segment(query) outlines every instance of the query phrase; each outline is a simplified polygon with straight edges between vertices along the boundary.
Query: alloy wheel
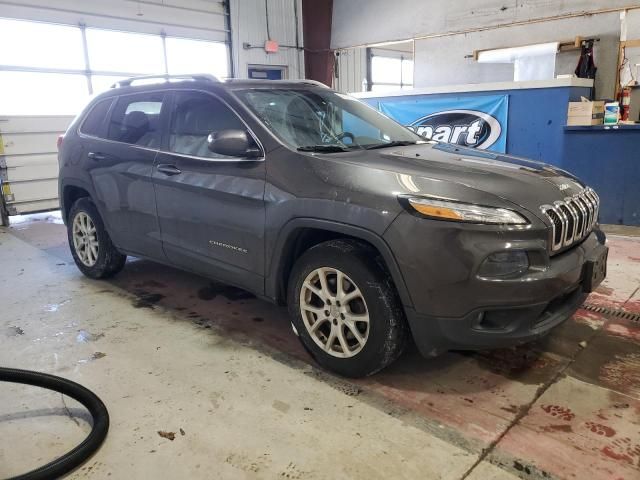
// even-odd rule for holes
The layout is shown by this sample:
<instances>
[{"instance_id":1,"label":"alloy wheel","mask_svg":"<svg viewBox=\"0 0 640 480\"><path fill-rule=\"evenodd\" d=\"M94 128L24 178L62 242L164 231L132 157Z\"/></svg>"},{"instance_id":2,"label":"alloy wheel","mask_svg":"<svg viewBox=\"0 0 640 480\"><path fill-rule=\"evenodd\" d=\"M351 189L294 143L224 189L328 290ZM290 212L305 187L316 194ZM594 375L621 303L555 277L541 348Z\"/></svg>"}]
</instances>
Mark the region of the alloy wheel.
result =
<instances>
[{"instance_id":1,"label":"alloy wheel","mask_svg":"<svg viewBox=\"0 0 640 480\"><path fill-rule=\"evenodd\" d=\"M370 326L368 309L363 294L354 281L341 271L335 268L327 267L321 267L314 270L307 276L302 285L300 295L300 308L304 324L309 334L315 343L328 354L340 358L349 358L355 356L365 347L369 334Z\"/></svg>"},{"instance_id":2,"label":"alloy wheel","mask_svg":"<svg viewBox=\"0 0 640 480\"><path fill-rule=\"evenodd\" d=\"M83 264L89 267L94 266L98 259L99 245L96 228L90 216L84 212L79 212L74 218L72 226L72 235L74 247L77 255Z\"/></svg>"}]
</instances>

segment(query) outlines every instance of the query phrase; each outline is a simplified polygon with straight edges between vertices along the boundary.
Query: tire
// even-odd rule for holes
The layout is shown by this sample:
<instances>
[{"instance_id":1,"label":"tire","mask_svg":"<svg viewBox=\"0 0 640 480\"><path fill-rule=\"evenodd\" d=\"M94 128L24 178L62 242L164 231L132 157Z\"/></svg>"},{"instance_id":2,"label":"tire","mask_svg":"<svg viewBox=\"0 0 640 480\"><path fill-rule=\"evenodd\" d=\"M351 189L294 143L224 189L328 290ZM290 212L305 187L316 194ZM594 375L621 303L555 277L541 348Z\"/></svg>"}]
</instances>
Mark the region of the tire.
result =
<instances>
[{"instance_id":1,"label":"tire","mask_svg":"<svg viewBox=\"0 0 640 480\"><path fill-rule=\"evenodd\" d=\"M112 243L96 207L90 198L84 197L77 200L70 209L67 226L68 241L73 258L77 266L82 273L90 278L97 279L109 278L122 270L126 261L126 255L121 254ZM78 238L86 238L84 245ZM78 235L74 234L74 229L79 229Z\"/></svg>"},{"instance_id":2,"label":"tire","mask_svg":"<svg viewBox=\"0 0 640 480\"><path fill-rule=\"evenodd\" d=\"M366 244L354 240L338 239L318 244L305 252L294 265L288 284L288 305L293 325L303 345L320 365L343 376L356 378L371 375L386 367L400 356L407 343L408 331L403 309L391 277L387 272L378 253ZM342 286L341 293L337 287L339 277ZM325 289L320 276L325 278ZM348 300L340 303L340 297Z\"/></svg>"}]
</instances>

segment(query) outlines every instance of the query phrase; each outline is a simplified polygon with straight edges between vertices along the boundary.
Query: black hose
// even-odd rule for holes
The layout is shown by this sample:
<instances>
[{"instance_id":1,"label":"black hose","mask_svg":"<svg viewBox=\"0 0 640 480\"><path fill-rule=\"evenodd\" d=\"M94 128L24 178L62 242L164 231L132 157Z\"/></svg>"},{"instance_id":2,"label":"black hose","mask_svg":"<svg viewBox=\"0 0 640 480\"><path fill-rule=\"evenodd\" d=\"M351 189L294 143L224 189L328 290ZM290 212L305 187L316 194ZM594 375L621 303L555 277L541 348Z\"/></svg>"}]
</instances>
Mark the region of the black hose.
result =
<instances>
[{"instance_id":1,"label":"black hose","mask_svg":"<svg viewBox=\"0 0 640 480\"><path fill-rule=\"evenodd\" d=\"M95 394L83 386L69 380L49 374L24 370L0 367L0 381L24 384L43 388L55 391L73 398L87 408L93 419L92 430L85 440L69 452L47 464L24 474L13 477L7 480L43 480L57 478L69 472L87 460L100 446L106 437L109 426L109 416L105 405Z\"/></svg>"}]
</instances>

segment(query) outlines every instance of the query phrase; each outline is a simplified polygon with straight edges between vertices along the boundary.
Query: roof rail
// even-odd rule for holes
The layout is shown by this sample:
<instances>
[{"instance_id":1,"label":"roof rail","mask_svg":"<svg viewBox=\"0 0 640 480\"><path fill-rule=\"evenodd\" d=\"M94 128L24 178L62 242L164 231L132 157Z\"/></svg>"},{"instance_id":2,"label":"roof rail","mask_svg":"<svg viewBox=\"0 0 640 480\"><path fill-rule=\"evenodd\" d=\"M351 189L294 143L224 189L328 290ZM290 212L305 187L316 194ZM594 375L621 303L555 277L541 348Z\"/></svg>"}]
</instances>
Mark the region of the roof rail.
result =
<instances>
[{"instance_id":1,"label":"roof rail","mask_svg":"<svg viewBox=\"0 0 640 480\"><path fill-rule=\"evenodd\" d=\"M329 89L330 87L323 83L315 80L307 79L298 79L296 80L285 80L289 82L290 82L307 84L321 87Z\"/></svg>"},{"instance_id":2,"label":"roof rail","mask_svg":"<svg viewBox=\"0 0 640 480\"><path fill-rule=\"evenodd\" d=\"M220 80L215 76L208 74L198 74L176 75L163 74L165 75L158 75L138 76L120 80L111 85L111 88L117 88L129 86L134 82L139 81L159 79L167 82L171 80L182 80L205 81L220 83Z\"/></svg>"}]
</instances>

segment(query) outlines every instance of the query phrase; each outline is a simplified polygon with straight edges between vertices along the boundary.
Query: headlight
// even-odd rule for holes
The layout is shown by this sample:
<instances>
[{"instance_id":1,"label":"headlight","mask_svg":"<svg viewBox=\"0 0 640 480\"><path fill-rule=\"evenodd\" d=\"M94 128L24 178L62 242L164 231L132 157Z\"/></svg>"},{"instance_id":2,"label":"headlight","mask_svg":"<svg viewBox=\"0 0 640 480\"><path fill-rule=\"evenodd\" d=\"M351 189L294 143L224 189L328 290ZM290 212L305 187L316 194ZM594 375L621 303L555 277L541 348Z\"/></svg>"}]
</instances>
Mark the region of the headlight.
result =
<instances>
[{"instance_id":1,"label":"headlight","mask_svg":"<svg viewBox=\"0 0 640 480\"><path fill-rule=\"evenodd\" d=\"M514 211L502 208L490 207L439 199L420 197L403 197L401 201L407 206L417 212L425 216L432 218L445 220L465 222L485 224L498 224L521 225L528 224L528 221L522 216Z\"/></svg>"}]
</instances>

